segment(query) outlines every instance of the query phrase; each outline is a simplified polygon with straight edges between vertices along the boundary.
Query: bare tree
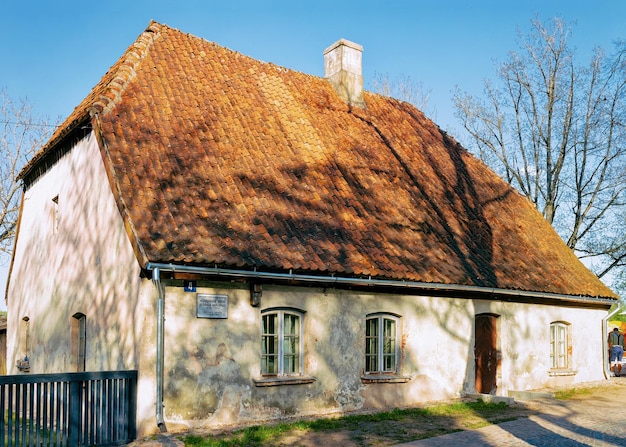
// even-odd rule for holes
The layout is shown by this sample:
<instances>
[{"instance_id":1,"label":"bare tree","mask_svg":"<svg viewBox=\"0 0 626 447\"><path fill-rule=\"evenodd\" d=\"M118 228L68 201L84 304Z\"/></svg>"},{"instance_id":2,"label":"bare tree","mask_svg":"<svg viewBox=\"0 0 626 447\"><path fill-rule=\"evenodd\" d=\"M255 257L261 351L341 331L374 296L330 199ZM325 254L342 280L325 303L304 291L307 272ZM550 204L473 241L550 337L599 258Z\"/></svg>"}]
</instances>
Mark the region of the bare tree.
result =
<instances>
[{"instance_id":1,"label":"bare tree","mask_svg":"<svg viewBox=\"0 0 626 447\"><path fill-rule=\"evenodd\" d=\"M410 77L405 75L399 75L396 79L390 80L389 75L375 72L371 82L371 90L382 95L396 98L410 103L431 117L435 114L434 110L428 111L430 91L425 89L422 83L416 81Z\"/></svg>"},{"instance_id":2,"label":"bare tree","mask_svg":"<svg viewBox=\"0 0 626 447\"><path fill-rule=\"evenodd\" d=\"M601 49L596 49L587 65L577 65L575 51L567 44L572 28L561 20L555 19L545 24L533 19L531 33L527 36L520 35L520 52L511 52L507 60L498 67L496 82L485 80L483 97L477 98L458 90L453 97L457 115L470 137L470 148L530 200L580 257L592 259L594 268L600 277L626 269L626 253L624 233L626 210L626 42L618 42L615 46L616 52L609 56Z\"/></svg>"},{"instance_id":3,"label":"bare tree","mask_svg":"<svg viewBox=\"0 0 626 447\"><path fill-rule=\"evenodd\" d=\"M3 88L0 92L0 154L0 255L10 253L13 247L13 241L17 222L21 192L21 186L16 180L21 169L40 147L54 128L42 119L36 119L32 114L32 105L26 100L21 100L14 102Z\"/></svg>"}]
</instances>

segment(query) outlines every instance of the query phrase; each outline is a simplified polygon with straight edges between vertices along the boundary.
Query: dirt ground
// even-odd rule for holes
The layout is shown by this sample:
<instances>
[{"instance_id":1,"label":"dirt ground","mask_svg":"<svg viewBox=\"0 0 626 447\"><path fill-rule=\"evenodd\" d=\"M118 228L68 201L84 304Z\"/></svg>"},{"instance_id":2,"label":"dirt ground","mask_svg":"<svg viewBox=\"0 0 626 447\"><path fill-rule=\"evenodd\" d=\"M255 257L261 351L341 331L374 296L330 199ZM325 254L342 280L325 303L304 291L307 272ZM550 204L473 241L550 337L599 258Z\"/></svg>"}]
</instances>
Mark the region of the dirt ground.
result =
<instances>
[{"instance_id":1,"label":"dirt ground","mask_svg":"<svg viewBox=\"0 0 626 447\"><path fill-rule=\"evenodd\" d=\"M457 417L444 416L412 418L405 420L389 420L374 423L368 422L349 430L326 432L301 432L295 431L285 435L278 445L288 447L314 447L322 445L349 447L359 447L368 446L384 447L413 440L440 435L455 430L465 430L474 428L486 421L497 423L528 416L542 411L543 407L550 404L550 400L535 400L519 401L503 409L496 415L485 417L479 414L473 414ZM619 395L626 396L626 376L605 381L573 386L573 395L567 399L581 401L599 401L614 400ZM553 393L568 390L568 388L537 390L543 393Z\"/></svg>"},{"instance_id":2,"label":"dirt ground","mask_svg":"<svg viewBox=\"0 0 626 447\"><path fill-rule=\"evenodd\" d=\"M268 446L297 447L316 447L321 445L349 447L386 447L414 440L436 436L454 431L466 430L485 425L485 421L492 423L499 423L547 411L550 405L558 405L559 400L551 399L517 401L501 409L494 414L479 414L475 413L458 416L442 415L387 419L382 421L365 421L353 424L348 429L321 431L294 430L284 433L278 440L274 439ZM558 391L573 391L568 400L599 402L613 401L617 399L626 400L626 376L603 381L581 384L568 388L536 390L543 393L554 393ZM178 433L150 439L140 440L130 445L133 447L183 446L182 438L186 435ZM194 432L193 435L221 437L228 433L220 432Z\"/></svg>"},{"instance_id":3,"label":"dirt ground","mask_svg":"<svg viewBox=\"0 0 626 447\"><path fill-rule=\"evenodd\" d=\"M491 416L472 414L461 417L452 417L447 415L410 417L405 419L393 419L375 422L369 421L362 422L345 430L319 431L314 432L294 431L285 434L280 441L273 445L289 447L314 447L323 445L349 447L375 446L379 447L388 446L413 440L445 434L453 430L466 430L482 425L486 419L495 423L527 416L536 411L523 405L516 404L503 408L499 414Z\"/></svg>"}]
</instances>

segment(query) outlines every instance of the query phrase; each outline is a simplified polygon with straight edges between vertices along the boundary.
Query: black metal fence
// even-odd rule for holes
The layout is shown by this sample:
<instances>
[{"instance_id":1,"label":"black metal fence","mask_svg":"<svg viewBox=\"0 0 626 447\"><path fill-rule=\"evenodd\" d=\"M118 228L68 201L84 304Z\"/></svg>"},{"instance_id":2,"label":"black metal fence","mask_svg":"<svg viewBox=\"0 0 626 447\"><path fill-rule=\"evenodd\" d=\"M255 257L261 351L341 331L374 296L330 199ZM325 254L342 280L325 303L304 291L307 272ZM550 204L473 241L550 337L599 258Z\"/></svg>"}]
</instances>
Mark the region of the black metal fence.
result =
<instances>
[{"instance_id":1,"label":"black metal fence","mask_svg":"<svg viewBox=\"0 0 626 447\"><path fill-rule=\"evenodd\" d=\"M0 442L3 447L58 447L117 446L132 442L136 436L137 371L108 371L106 372L94 372L0 376Z\"/></svg>"}]
</instances>

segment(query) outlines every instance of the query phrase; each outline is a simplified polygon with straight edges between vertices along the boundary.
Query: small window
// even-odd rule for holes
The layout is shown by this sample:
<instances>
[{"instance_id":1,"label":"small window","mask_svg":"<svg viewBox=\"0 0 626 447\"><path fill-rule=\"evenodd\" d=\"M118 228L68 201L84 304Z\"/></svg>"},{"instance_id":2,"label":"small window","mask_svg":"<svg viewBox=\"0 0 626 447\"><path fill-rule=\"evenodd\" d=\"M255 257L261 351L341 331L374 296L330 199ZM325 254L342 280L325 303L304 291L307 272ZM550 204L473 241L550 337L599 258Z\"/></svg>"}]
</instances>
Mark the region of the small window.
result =
<instances>
[{"instance_id":1,"label":"small window","mask_svg":"<svg viewBox=\"0 0 626 447\"><path fill-rule=\"evenodd\" d=\"M551 344L551 348L550 352L551 360L551 369L565 369L569 368L570 355L569 324L564 322L554 322L550 324Z\"/></svg>"},{"instance_id":2,"label":"small window","mask_svg":"<svg viewBox=\"0 0 626 447\"><path fill-rule=\"evenodd\" d=\"M16 366L18 370L24 373L30 372L30 357L31 351L30 318L26 316L22 318L19 337L19 347L21 351L16 361Z\"/></svg>"},{"instance_id":3,"label":"small window","mask_svg":"<svg viewBox=\"0 0 626 447\"><path fill-rule=\"evenodd\" d=\"M21 331L21 344L22 355L25 359L30 356L31 345L30 334L30 320L28 316L24 316L22 320Z\"/></svg>"},{"instance_id":4,"label":"small window","mask_svg":"<svg viewBox=\"0 0 626 447\"><path fill-rule=\"evenodd\" d=\"M59 221L59 197L57 194L52 200L51 220L51 224L52 234L55 235L58 233Z\"/></svg>"},{"instance_id":5,"label":"small window","mask_svg":"<svg viewBox=\"0 0 626 447\"><path fill-rule=\"evenodd\" d=\"M75 371L80 372L85 371L86 347L86 316L81 313L77 313L72 317L71 328L72 350L72 355Z\"/></svg>"},{"instance_id":6,"label":"small window","mask_svg":"<svg viewBox=\"0 0 626 447\"><path fill-rule=\"evenodd\" d=\"M397 373L398 365L398 317L386 314L371 316L366 319L365 372L368 374L384 374Z\"/></svg>"},{"instance_id":7,"label":"small window","mask_svg":"<svg viewBox=\"0 0 626 447\"><path fill-rule=\"evenodd\" d=\"M290 375L299 375L302 371L302 313L290 310L269 311L262 315L261 358L261 375L283 376Z\"/></svg>"}]
</instances>

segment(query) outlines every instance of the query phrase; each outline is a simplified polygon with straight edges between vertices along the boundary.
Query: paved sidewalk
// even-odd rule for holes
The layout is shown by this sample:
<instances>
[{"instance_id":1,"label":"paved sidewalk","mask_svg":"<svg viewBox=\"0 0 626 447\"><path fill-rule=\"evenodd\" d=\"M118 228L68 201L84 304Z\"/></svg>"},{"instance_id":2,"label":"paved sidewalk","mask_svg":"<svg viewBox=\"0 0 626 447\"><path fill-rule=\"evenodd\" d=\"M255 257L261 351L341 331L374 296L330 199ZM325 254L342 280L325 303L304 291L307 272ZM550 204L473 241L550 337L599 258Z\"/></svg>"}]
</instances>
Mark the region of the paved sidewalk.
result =
<instances>
[{"instance_id":1,"label":"paved sidewalk","mask_svg":"<svg viewBox=\"0 0 626 447\"><path fill-rule=\"evenodd\" d=\"M553 399L548 399L537 401L539 413L529 417L473 430L459 432L398 445L393 447L447 447L451 446L474 447L496 446L501 447L524 447L529 446L552 447L580 447L584 446L605 447L626 447L626 385L625 378L613 378L608 384L609 388L605 394L593 399L570 399L562 401Z\"/></svg>"}]
</instances>

